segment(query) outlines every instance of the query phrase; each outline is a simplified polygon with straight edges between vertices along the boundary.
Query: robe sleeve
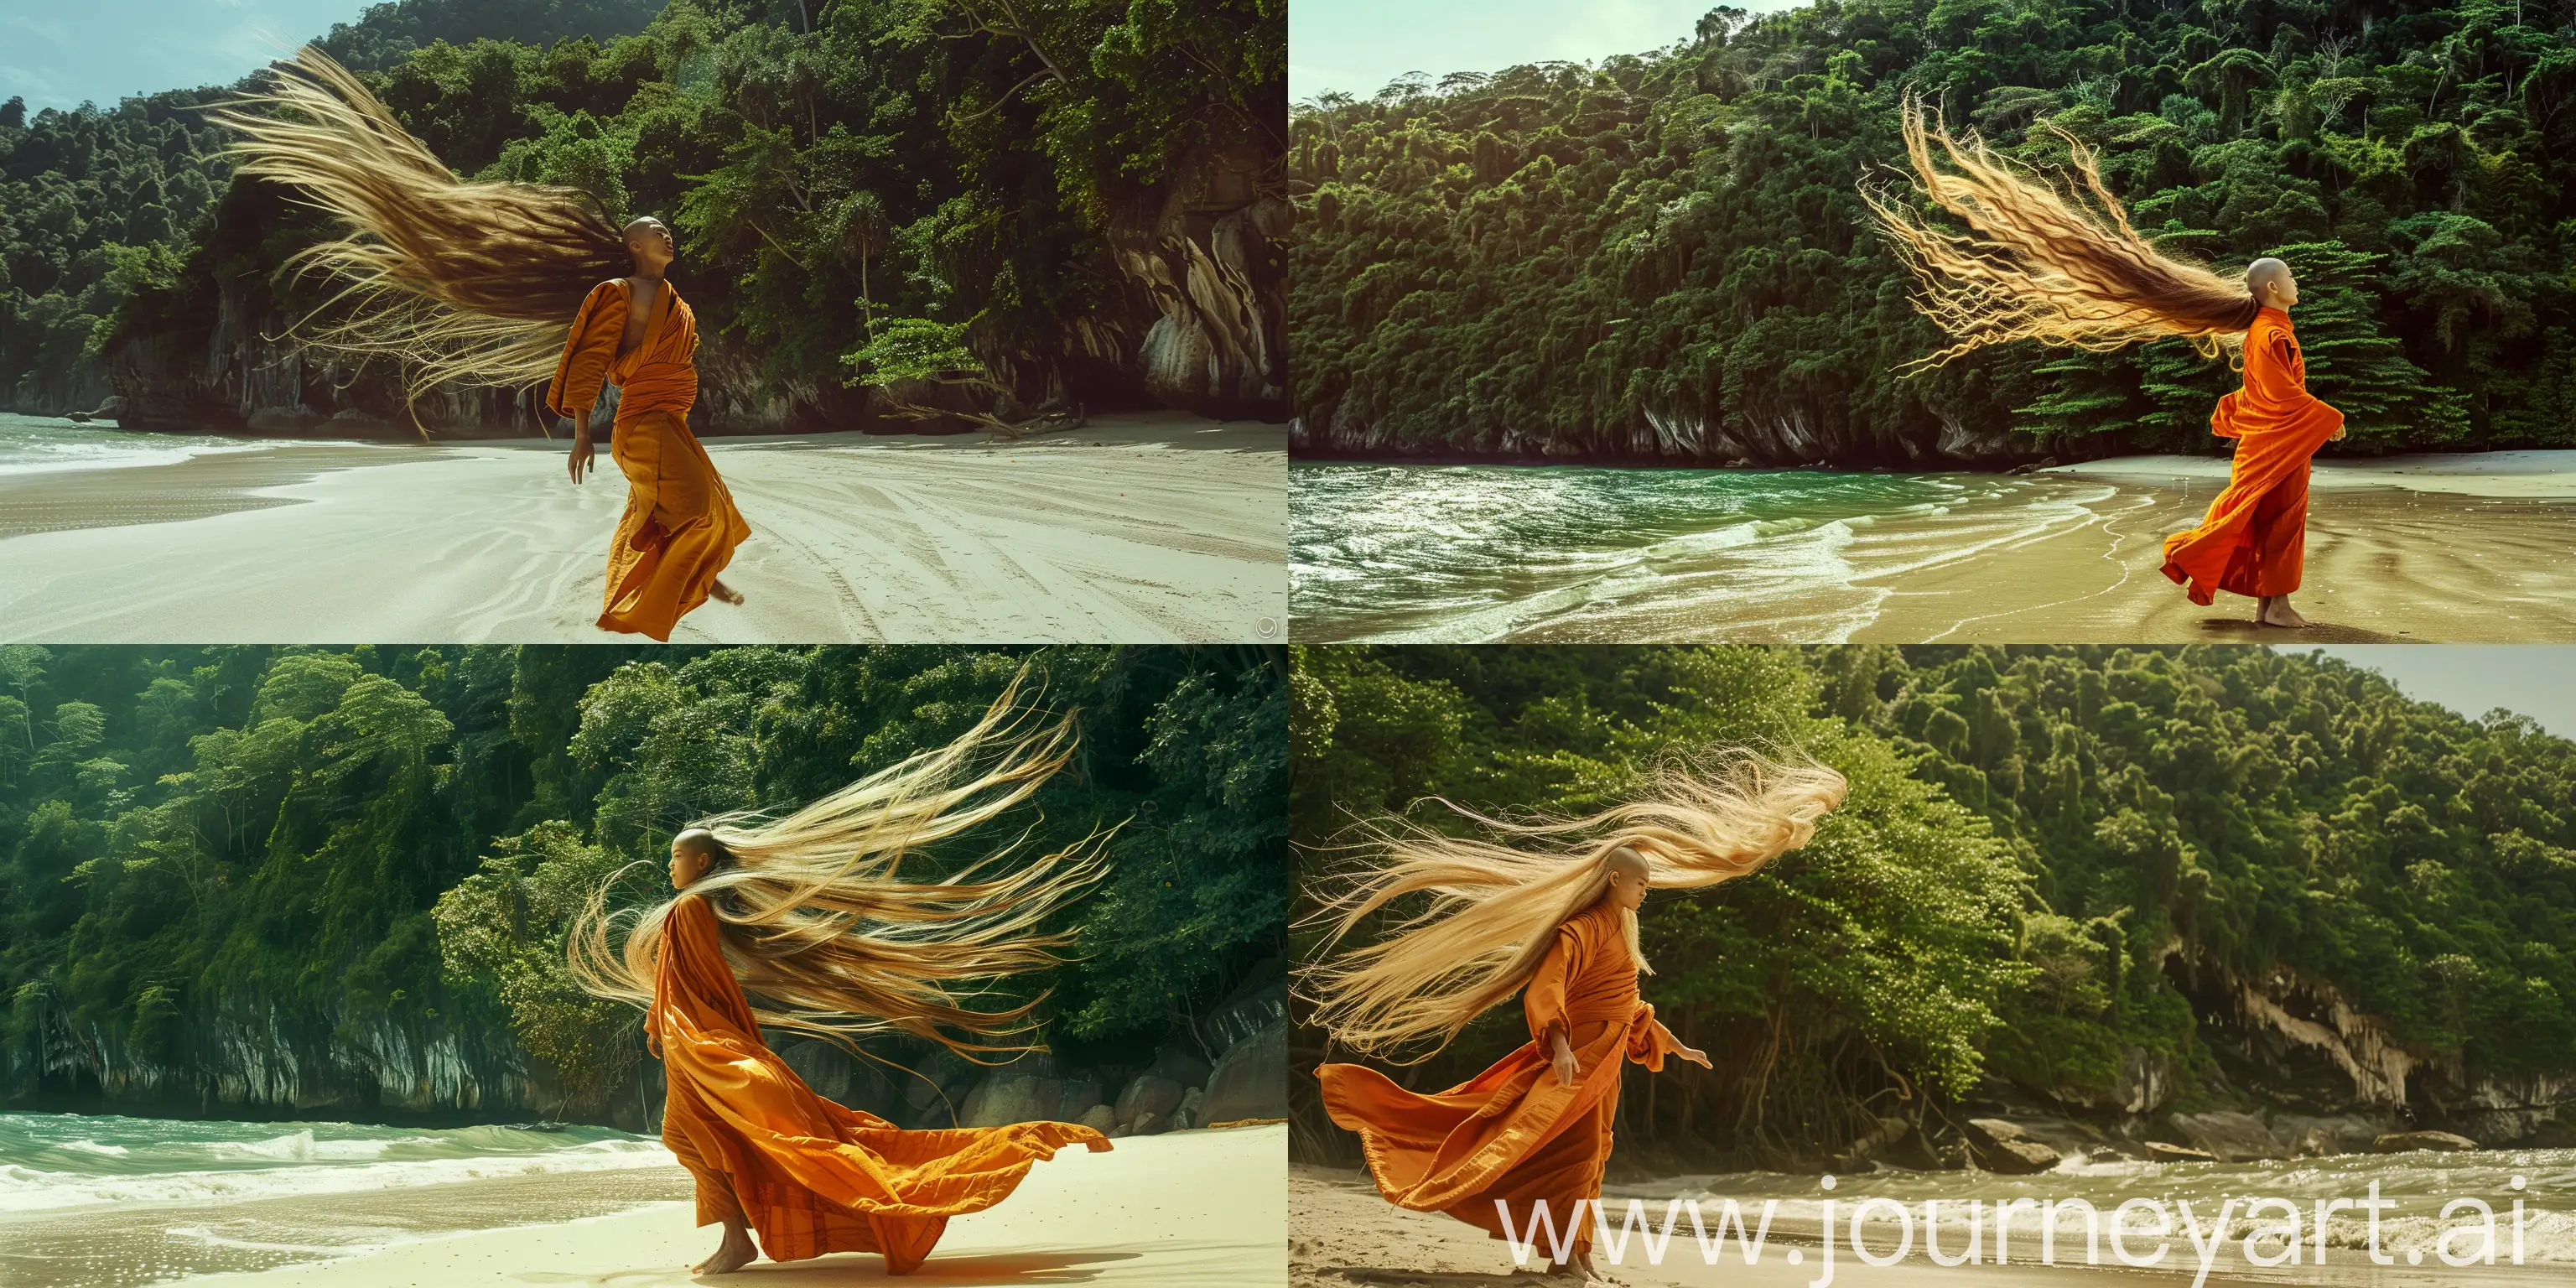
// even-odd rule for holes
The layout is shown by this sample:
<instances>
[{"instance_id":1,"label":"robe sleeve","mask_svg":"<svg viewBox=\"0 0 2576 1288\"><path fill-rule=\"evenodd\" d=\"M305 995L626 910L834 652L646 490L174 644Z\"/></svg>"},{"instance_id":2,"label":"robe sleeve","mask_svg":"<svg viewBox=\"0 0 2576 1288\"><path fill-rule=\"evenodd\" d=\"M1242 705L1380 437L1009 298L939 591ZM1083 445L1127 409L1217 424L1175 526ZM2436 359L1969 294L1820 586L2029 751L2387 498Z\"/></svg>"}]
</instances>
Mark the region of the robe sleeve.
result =
<instances>
[{"instance_id":1,"label":"robe sleeve","mask_svg":"<svg viewBox=\"0 0 2576 1288\"><path fill-rule=\"evenodd\" d=\"M1533 1039L1539 1043L1541 1056L1552 1058L1554 1053L1552 1034L1569 1032L1567 1017L1567 984L1580 970L1583 944L1579 933L1570 926L1560 926L1555 932L1555 940L1525 990L1524 1007Z\"/></svg>"},{"instance_id":2,"label":"robe sleeve","mask_svg":"<svg viewBox=\"0 0 2576 1288\"><path fill-rule=\"evenodd\" d=\"M1660 1072L1667 1057L1681 1050L1683 1043L1655 1018L1651 1004L1641 1003L1639 1019L1644 1022L1632 1026L1626 1053L1628 1059L1646 1066L1649 1071Z\"/></svg>"},{"instance_id":3,"label":"robe sleeve","mask_svg":"<svg viewBox=\"0 0 2576 1288\"><path fill-rule=\"evenodd\" d=\"M623 286L616 281L600 283L586 298L567 337L565 348L549 388L546 405L551 412L575 420L577 427L586 425L616 356L624 327L626 311Z\"/></svg>"}]
</instances>

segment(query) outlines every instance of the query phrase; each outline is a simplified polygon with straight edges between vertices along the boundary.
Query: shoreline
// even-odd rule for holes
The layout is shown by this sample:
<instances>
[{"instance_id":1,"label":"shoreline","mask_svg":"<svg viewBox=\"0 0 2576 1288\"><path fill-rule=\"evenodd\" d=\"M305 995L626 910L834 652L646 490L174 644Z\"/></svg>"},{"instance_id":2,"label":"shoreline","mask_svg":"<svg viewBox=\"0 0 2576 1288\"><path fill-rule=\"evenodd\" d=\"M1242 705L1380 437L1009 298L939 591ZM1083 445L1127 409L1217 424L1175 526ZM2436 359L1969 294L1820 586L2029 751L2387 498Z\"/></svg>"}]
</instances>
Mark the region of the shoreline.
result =
<instances>
[{"instance_id":1,"label":"shoreline","mask_svg":"<svg viewBox=\"0 0 2576 1288\"><path fill-rule=\"evenodd\" d=\"M1105 415L1084 428L1007 441L991 435L883 436L850 433L716 438L705 444L754 531L725 575L751 599L744 608L712 603L684 618L672 642L891 641L1207 641L1285 637L1285 429L1171 413ZM617 642L595 627L607 544L627 492L605 450L582 486L565 478L560 438L302 446L209 453L170 463L0 474L0 617L15 640L156 643L271 640L277 619L303 622L297 643L437 639L461 642Z\"/></svg>"},{"instance_id":2,"label":"shoreline","mask_svg":"<svg viewBox=\"0 0 2576 1288\"><path fill-rule=\"evenodd\" d=\"M1285 1195L1277 1180L1285 1161L1286 1127L1272 1125L1121 1138L1107 1154L1071 1147L1036 1165L1010 1198L988 1211L952 1218L938 1248L908 1282L955 1285L1077 1281L1106 1286L1268 1288L1281 1282L1287 1241ZM337 1288L411 1288L415 1285L483 1282L614 1283L624 1288L658 1288L702 1282L687 1267L715 1248L716 1231L695 1226L693 1205L682 1197L556 1223L501 1225L389 1246L359 1255L252 1272L191 1276L184 1282L233 1285L333 1285ZM759 1260L726 1281L760 1284L835 1283L883 1278L882 1260L873 1254L845 1253L785 1264Z\"/></svg>"},{"instance_id":3,"label":"shoreline","mask_svg":"<svg viewBox=\"0 0 2576 1288\"><path fill-rule=\"evenodd\" d=\"M1308 525L1292 553L1300 643L1358 640L2015 643L2171 643L2548 642L2576 637L2576 450L2411 456L2318 463L2308 519L2304 582L2294 601L2313 629L2256 628L2252 601L2224 594L2204 609L2161 573L2163 537L2194 526L2225 480L2226 460L2146 455L2011 475L1752 471L1636 476L1577 468L1555 475L1470 466L1448 481L1440 471L1376 465L1384 473L1312 478L1297 511ZM1578 514L1636 514L1590 527L1566 515Z\"/></svg>"}]
</instances>

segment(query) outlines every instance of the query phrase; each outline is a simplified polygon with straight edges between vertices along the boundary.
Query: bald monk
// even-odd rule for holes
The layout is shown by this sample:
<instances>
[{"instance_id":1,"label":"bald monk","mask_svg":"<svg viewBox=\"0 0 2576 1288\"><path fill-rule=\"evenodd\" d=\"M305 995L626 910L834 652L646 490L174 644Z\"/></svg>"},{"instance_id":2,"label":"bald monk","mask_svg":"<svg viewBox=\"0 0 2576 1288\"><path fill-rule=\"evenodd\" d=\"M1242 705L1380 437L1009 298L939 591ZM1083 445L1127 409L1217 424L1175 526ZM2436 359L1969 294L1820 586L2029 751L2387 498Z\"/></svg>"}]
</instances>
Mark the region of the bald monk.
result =
<instances>
[{"instance_id":1,"label":"bald monk","mask_svg":"<svg viewBox=\"0 0 2576 1288\"><path fill-rule=\"evenodd\" d=\"M2261 306L2244 339L2244 387L2222 398L2211 418L2213 434L2237 440L2228 483L2197 528L2166 538L2164 574L2186 588L2194 604L2209 605L2220 589L2258 599L2257 624L2300 629L2310 624L2290 607L2289 596L2300 586L2311 456L2325 443L2344 437L2343 413L2306 392L2304 362L2287 310L2300 299L2295 279L2284 261L2265 257L2247 269L2247 286Z\"/></svg>"},{"instance_id":2,"label":"bald monk","mask_svg":"<svg viewBox=\"0 0 2576 1288\"><path fill-rule=\"evenodd\" d=\"M1609 890L1597 903L1557 926L1553 945L1523 992L1530 1041L1464 1084L1434 1095L1415 1094L1363 1065L1325 1064L1317 1069L1327 1113L1336 1124L1361 1135L1367 1163L1384 1198L1409 1210L1445 1213L1498 1237L1528 1240L1542 1203L1560 1238L1570 1221L1580 1227L1560 1272L1598 1279L1590 1254L1594 1206L1599 1200L1625 1064L1631 1060L1659 1072L1667 1055L1709 1067L1706 1053L1686 1046L1655 1020L1637 985L1638 966L1627 945L1621 914L1639 908L1649 887L1648 865L1631 850L1614 853ZM1539 1247L1553 1258L1553 1242L1541 1230Z\"/></svg>"},{"instance_id":3,"label":"bald monk","mask_svg":"<svg viewBox=\"0 0 2576 1288\"><path fill-rule=\"evenodd\" d=\"M1073 1142L1103 1153L1112 1147L1097 1130L1074 1124L1041 1121L992 1128L907 1131L821 1097L765 1045L739 984L725 960L717 920L701 895L676 900L667 925L646 1024L648 1047L665 1062L667 1093L662 1139L696 1180L697 1225L724 1224L724 1242L693 1274L721 1274L740 1269L761 1252L780 1262L850 1251L882 1254L889 1274L909 1274L927 1258L950 1217L987 1210L1008 1197L1033 1166ZM673 840L670 864L674 888L687 889L723 854L712 833L693 828Z\"/></svg>"},{"instance_id":4,"label":"bald monk","mask_svg":"<svg viewBox=\"0 0 2576 1288\"><path fill-rule=\"evenodd\" d=\"M572 420L571 478L579 484L595 460L589 416L605 382L622 390L613 421L612 457L629 482L628 502L611 546L600 628L666 640L679 619L712 597L737 606L743 597L717 578L749 531L712 463L685 423L698 386L693 361L697 340L693 314L663 277L676 252L671 233L659 220L647 217L630 222L624 233L637 275L605 282L592 290L580 309L548 392L548 410Z\"/></svg>"}]
</instances>

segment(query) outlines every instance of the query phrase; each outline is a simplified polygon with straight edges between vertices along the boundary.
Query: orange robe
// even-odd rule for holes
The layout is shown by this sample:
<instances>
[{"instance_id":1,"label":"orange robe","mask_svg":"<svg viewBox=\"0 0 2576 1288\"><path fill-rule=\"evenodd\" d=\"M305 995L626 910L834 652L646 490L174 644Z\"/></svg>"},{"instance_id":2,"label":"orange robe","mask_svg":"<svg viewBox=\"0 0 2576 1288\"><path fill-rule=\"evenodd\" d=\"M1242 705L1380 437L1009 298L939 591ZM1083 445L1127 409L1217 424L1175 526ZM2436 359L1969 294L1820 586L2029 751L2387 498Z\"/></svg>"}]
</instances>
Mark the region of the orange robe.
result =
<instances>
[{"instance_id":1,"label":"orange robe","mask_svg":"<svg viewBox=\"0 0 2576 1288\"><path fill-rule=\"evenodd\" d=\"M1518 1238L1526 1239L1541 1200L1560 1235L1570 1219L1582 1227L1574 1246L1590 1246L1593 1208L1575 1212L1578 1201L1599 1199L1625 1063L1632 1060L1659 1071L1666 1055L1682 1048L1639 995L1636 964L1626 948L1619 910L1605 901L1565 922L1523 995L1531 1041L1460 1086L1431 1096L1410 1092L1363 1065L1326 1064L1317 1068L1327 1112L1335 1123L1360 1135L1367 1164L1385 1198L1405 1209L1442 1212L1504 1238L1503 1207ZM1573 1086L1561 1086L1551 1066L1555 1031L1565 1031L1579 1066Z\"/></svg>"},{"instance_id":2,"label":"orange robe","mask_svg":"<svg viewBox=\"0 0 2576 1288\"><path fill-rule=\"evenodd\" d=\"M710 587L750 530L686 420L698 386L693 361L697 340L693 313L667 281L657 291L643 341L621 358L618 354L629 311L629 287L622 278L602 283L588 295L571 330L546 400L550 411L586 424L604 382L621 389L612 432L611 457L629 482L629 498L610 551L600 628L666 640L678 619L707 601Z\"/></svg>"},{"instance_id":3,"label":"orange robe","mask_svg":"<svg viewBox=\"0 0 2576 1288\"><path fill-rule=\"evenodd\" d=\"M1076 1124L1041 1122L982 1129L906 1131L821 1097L767 1046L723 953L716 918L701 896L683 896L666 923L647 1028L663 1055L668 1087L662 1139L696 1179L697 1225L741 1217L757 1232L763 1253L781 1262L846 1251L882 1253L890 1274L909 1273L928 1256L950 1217L989 1209L1008 1197L1033 1166L1072 1142L1102 1153L1112 1146L1099 1132Z\"/></svg>"},{"instance_id":4,"label":"orange robe","mask_svg":"<svg viewBox=\"0 0 2576 1288\"><path fill-rule=\"evenodd\" d=\"M2166 538L2164 574L2186 588L2193 603L2211 605L2216 589L2256 598L2291 594L2300 585L2311 456L2342 429L2343 413L2306 392L2303 358L2287 313L2264 306L2249 329L2244 346L2244 387L2222 398L2211 418L2213 434L2237 439L2227 487L2216 497L2199 527Z\"/></svg>"}]
</instances>

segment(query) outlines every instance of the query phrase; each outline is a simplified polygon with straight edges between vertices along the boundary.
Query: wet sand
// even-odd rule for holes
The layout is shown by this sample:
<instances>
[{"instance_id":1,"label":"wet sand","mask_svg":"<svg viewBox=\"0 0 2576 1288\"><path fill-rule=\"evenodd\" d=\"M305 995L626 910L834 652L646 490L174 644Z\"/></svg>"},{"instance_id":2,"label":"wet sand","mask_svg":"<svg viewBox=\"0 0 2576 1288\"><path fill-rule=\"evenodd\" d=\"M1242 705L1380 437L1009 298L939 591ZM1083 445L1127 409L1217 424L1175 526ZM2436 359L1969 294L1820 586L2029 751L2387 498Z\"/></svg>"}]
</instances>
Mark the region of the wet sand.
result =
<instances>
[{"instance_id":1,"label":"wet sand","mask_svg":"<svg viewBox=\"0 0 2576 1288\"><path fill-rule=\"evenodd\" d=\"M2576 454L2536 452L2318 463L2312 484L2303 586L2292 601L2313 626L2303 631L2256 627L2251 600L2223 593L2208 607L2199 606L2161 573L2163 537L2195 525L2225 481L2225 461L2169 457L2134 458L2043 472L2076 485L2109 484L2117 493L2086 505L2091 517L1958 559L1928 549L1902 574L1863 577L1858 584L1887 591L1869 625L1853 633L1853 640L1900 642L2564 642L2576 640L2576 478L2559 458ZM1909 533L1882 528L1875 540L1902 543Z\"/></svg>"},{"instance_id":2,"label":"wet sand","mask_svg":"<svg viewBox=\"0 0 2576 1288\"><path fill-rule=\"evenodd\" d=\"M725 577L750 600L741 608L712 603L683 620L673 642L1052 641L1187 642L1285 638L1285 429L1151 412L1105 416L1081 430L1006 443L980 435L887 438L845 434L708 441L708 449L754 531ZM603 450L597 474L578 488L565 478L562 442L296 447L200 457L176 464L21 475L0 483L0 634L15 640L99 642L598 642L621 638L596 630L607 542L627 490Z\"/></svg>"},{"instance_id":3,"label":"wet sand","mask_svg":"<svg viewBox=\"0 0 2576 1288\"><path fill-rule=\"evenodd\" d=\"M653 1167L215 1205L123 1205L97 1212L46 1212L0 1221L0 1282L16 1288L118 1288L177 1279L250 1285L410 1288L471 1284L612 1284L632 1288L716 1282L757 1286L885 1281L881 1257L845 1253L785 1265L764 1260L721 1280L699 1280L686 1269L715 1249L720 1232L695 1227L689 1178L679 1167ZM1036 1166L1007 1202L987 1212L954 1218L930 1260L902 1282L927 1286L1093 1284L1109 1288L1273 1288L1285 1282L1284 1125L1121 1139L1108 1154L1071 1148Z\"/></svg>"},{"instance_id":4,"label":"wet sand","mask_svg":"<svg viewBox=\"0 0 2576 1288\"><path fill-rule=\"evenodd\" d=\"M1504 1243L1446 1215L1412 1212L1386 1203L1363 1173L1292 1164L1289 1178L1290 1284L1299 1288L1570 1288L1576 1281L1515 1267ZM1660 1265L1649 1264L1638 1245L1615 1268L1595 1254L1611 1283L1639 1288L1820 1288L1823 1271L1815 1229L1786 1231L1776 1222L1756 1264L1745 1265L1740 1245L1729 1244L1719 1264L1706 1264L1685 1223ZM1933 1265L1918 1252L1893 1266L1873 1267L1850 1255L1847 1243L1832 1263L1831 1283L1864 1288L2063 1288L2137 1283L2157 1286L2192 1284L2195 1270L2138 1269L2121 1266L1968 1265L1952 1268ZM2566 1282L2566 1265L2377 1268L2339 1248L2331 1264L2258 1271L2224 1260L2203 1282L2212 1285L2327 1285L2336 1288L2445 1288L2452 1285L2548 1285ZM1893 1241L1872 1239L1883 1251Z\"/></svg>"}]
</instances>

